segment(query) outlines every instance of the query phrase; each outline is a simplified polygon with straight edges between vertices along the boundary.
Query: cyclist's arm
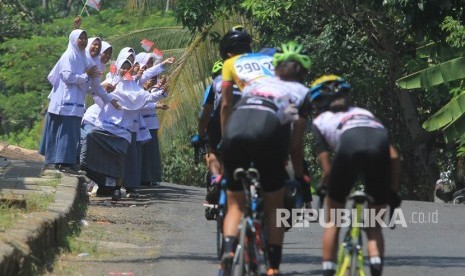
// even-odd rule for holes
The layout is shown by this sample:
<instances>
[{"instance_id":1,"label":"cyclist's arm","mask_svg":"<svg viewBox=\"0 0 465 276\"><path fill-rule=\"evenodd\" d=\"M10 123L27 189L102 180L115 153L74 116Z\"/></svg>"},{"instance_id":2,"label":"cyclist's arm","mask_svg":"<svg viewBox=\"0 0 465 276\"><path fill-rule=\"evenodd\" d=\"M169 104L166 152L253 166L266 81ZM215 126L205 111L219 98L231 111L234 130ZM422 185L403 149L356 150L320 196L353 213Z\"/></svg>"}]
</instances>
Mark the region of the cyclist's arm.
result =
<instances>
[{"instance_id":1,"label":"cyclist's arm","mask_svg":"<svg viewBox=\"0 0 465 276\"><path fill-rule=\"evenodd\" d=\"M203 108L202 109L201 114L199 119L198 132L199 137L204 137L206 132L206 129L209 123L211 117L210 114L212 113L213 109L213 105L211 104L205 104Z\"/></svg>"},{"instance_id":2,"label":"cyclist's arm","mask_svg":"<svg viewBox=\"0 0 465 276\"><path fill-rule=\"evenodd\" d=\"M214 97L215 91L214 93L213 85L209 85L205 90L204 95L204 97L202 105L202 109L200 115L198 129L197 134L198 132L199 137L204 137L206 132L206 129L209 123L214 106Z\"/></svg>"},{"instance_id":3,"label":"cyclist's arm","mask_svg":"<svg viewBox=\"0 0 465 276\"><path fill-rule=\"evenodd\" d=\"M327 186L328 177L331 169L330 148L320 131L315 125L312 125L313 143L313 151L316 155L318 159L320 166L322 170L322 176L321 174L322 182L323 186Z\"/></svg>"},{"instance_id":4,"label":"cyclist's arm","mask_svg":"<svg viewBox=\"0 0 465 276\"><path fill-rule=\"evenodd\" d=\"M397 150L391 145L390 144L390 148L391 168L391 191L397 192L399 189L399 183L400 163L400 159Z\"/></svg>"},{"instance_id":5,"label":"cyclist's arm","mask_svg":"<svg viewBox=\"0 0 465 276\"><path fill-rule=\"evenodd\" d=\"M224 133L225 127L231 113L232 113L233 101L233 81L223 81L221 95L222 93L221 102L221 125L222 133Z\"/></svg>"},{"instance_id":6,"label":"cyclist's arm","mask_svg":"<svg viewBox=\"0 0 465 276\"><path fill-rule=\"evenodd\" d=\"M299 118L294 124L291 142L291 158L296 178L302 178L303 176L304 149L304 134L306 129L307 121L303 118Z\"/></svg>"}]
</instances>

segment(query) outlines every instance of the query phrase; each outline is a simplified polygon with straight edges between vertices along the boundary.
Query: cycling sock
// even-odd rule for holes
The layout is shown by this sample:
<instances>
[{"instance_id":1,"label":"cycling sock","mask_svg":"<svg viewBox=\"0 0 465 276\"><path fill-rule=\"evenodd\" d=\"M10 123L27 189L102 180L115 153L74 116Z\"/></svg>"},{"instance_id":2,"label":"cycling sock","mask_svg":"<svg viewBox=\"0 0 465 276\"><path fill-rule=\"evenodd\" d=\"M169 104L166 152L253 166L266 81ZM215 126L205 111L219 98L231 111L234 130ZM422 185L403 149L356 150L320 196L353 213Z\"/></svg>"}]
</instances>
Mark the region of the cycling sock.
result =
<instances>
[{"instance_id":1,"label":"cycling sock","mask_svg":"<svg viewBox=\"0 0 465 276\"><path fill-rule=\"evenodd\" d=\"M270 268L279 270L279 268L282 256L282 246L280 245L269 245L268 247L270 266Z\"/></svg>"},{"instance_id":2,"label":"cycling sock","mask_svg":"<svg viewBox=\"0 0 465 276\"><path fill-rule=\"evenodd\" d=\"M224 252L226 253L230 253L230 252L234 253L238 242L237 237L233 236L226 236L224 239Z\"/></svg>"},{"instance_id":3,"label":"cycling sock","mask_svg":"<svg viewBox=\"0 0 465 276\"><path fill-rule=\"evenodd\" d=\"M383 262L381 257L377 256L373 256L375 257L370 257L369 263L370 261L370 267L371 275L374 276L378 276L382 275L383 266Z\"/></svg>"},{"instance_id":4,"label":"cycling sock","mask_svg":"<svg viewBox=\"0 0 465 276\"><path fill-rule=\"evenodd\" d=\"M323 271L323 275L326 276L332 276L334 275L336 270L336 266L335 262L329 261L323 261L322 265Z\"/></svg>"}]
</instances>

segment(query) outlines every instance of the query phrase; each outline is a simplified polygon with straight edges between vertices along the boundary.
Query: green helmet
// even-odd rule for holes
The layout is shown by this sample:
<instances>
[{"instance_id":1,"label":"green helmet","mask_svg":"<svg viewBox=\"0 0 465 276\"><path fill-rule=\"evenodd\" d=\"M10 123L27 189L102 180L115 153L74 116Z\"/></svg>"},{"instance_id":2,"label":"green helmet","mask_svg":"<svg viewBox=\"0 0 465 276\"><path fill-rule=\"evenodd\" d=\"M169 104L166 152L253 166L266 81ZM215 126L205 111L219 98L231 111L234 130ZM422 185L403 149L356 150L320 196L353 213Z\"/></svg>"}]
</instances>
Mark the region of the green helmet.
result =
<instances>
[{"instance_id":1,"label":"green helmet","mask_svg":"<svg viewBox=\"0 0 465 276\"><path fill-rule=\"evenodd\" d=\"M309 56L307 55L301 54L303 47L304 46L300 45L294 41L289 41L288 43L282 44L281 49L282 53L275 53L273 56L273 63L276 67L279 62L291 60L300 63L305 69L309 70L311 66L311 60Z\"/></svg>"},{"instance_id":2,"label":"green helmet","mask_svg":"<svg viewBox=\"0 0 465 276\"><path fill-rule=\"evenodd\" d=\"M222 70L223 64L222 60L219 60L215 62L212 68L211 73L214 74L212 75L217 74Z\"/></svg>"}]
</instances>

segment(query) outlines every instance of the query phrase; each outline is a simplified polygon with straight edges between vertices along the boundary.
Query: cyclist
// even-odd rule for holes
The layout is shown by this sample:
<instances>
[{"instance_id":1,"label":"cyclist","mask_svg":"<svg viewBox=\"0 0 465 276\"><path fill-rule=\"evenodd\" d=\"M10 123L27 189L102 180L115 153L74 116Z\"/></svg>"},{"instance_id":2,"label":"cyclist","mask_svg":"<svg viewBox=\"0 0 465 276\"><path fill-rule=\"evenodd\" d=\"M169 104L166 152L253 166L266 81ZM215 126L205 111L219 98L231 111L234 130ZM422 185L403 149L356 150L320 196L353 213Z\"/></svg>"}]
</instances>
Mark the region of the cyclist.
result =
<instances>
[{"instance_id":1,"label":"cyclist","mask_svg":"<svg viewBox=\"0 0 465 276\"><path fill-rule=\"evenodd\" d=\"M400 205L400 199L397 193L398 189L398 180L399 160L396 150L389 143L387 130L375 116L369 111L349 104L348 96L351 91L351 86L346 80L336 75L324 75L313 82L311 88L312 101L317 109L321 112L313 121L312 127L314 152L318 157L322 172L322 187L327 190L326 208L326 222L335 222L333 216L338 213L329 211L344 208L346 199L358 175L365 176L366 191L374 199L368 208L374 208L377 212L389 203L393 209ZM384 248L384 243L380 225L366 228L368 239L368 252L370 259L370 265L371 275L381 275L383 266ZM337 223L327 224L323 235L323 265L324 275L333 275L336 268L335 261L339 230ZM334 153L334 159L330 161L330 152Z\"/></svg>"},{"instance_id":2,"label":"cyclist","mask_svg":"<svg viewBox=\"0 0 465 276\"><path fill-rule=\"evenodd\" d=\"M279 227L276 222L276 209L283 208L284 200L284 183L286 176L285 165L290 148L296 177L302 180L303 174L303 137L306 125L306 121L310 106L309 89L302 84L311 64L310 58L306 55L301 54L302 46L294 42L290 42L282 45L282 53L276 53L273 57L271 66L276 66L275 72L277 77L261 77L244 87L241 100L236 104L223 131L223 139L222 143L225 175L228 182L227 189L227 205L228 209L224 222L225 252L222 258L222 267L226 272L231 266L237 240L238 226L242 217L245 204L245 198L241 183L233 180L232 175L235 169L241 167L246 168L253 162L260 173L260 181L264 191L264 209L269 231L268 253L270 266L267 270L267 275L278 275L282 252L282 247L284 236L284 227ZM241 78L241 67L254 69L253 63L260 63L253 58L240 56L226 61L225 66L229 63L237 61L229 67L238 71ZM232 80L227 69L223 66L223 88Z\"/></svg>"},{"instance_id":3,"label":"cyclist","mask_svg":"<svg viewBox=\"0 0 465 276\"><path fill-rule=\"evenodd\" d=\"M210 204L217 204L220 188L219 186L222 174L222 168L220 152L217 149L218 145L221 140L220 108L221 98L221 89L222 79L221 72L223 65L222 60L217 60L212 67L212 74L213 82L206 88L198 127L198 134L194 135L191 142L194 146L199 146L206 144L207 149L206 162L210 173L210 177L207 189L206 201ZM215 217L215 211L209 207L206 207L205 214L207 220L213 220ZM237 102L241 96L240 92L236 86L234 86L233 93L233 101Z\"/></svg>"}]
</instances>

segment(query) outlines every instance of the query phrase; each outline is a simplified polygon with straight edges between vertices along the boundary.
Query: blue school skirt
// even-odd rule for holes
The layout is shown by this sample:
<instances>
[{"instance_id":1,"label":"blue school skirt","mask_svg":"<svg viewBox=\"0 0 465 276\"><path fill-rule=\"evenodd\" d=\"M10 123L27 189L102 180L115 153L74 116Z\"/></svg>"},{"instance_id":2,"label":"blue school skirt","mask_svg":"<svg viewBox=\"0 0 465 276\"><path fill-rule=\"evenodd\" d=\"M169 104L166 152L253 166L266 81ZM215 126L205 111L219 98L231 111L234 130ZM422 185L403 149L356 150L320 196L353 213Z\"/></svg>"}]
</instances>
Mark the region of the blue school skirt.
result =
<instances>
[{"instance_id":1,"label":"blue school skirt","mask_svg":"<svg viewBox=\"0 0 465 276\"><path fill-rule=\"evenodd\" d=\"M157 133L157 129L151 129L150 133L152 137L148 142L142 145L141 156L141 182L161 182L161 160L159 147L159 143Z\"/></svg>"},{"instance_id":2,"label":"blue school skirt","mask_svg":"<svg viewBox=\"0 0 465 276\"><path fill-rule=\"evenodd\" d=\"M64 116L51 113L47 113L44 127L39 149L39 154L45 156L45 164L65 164L74 165L78 163L78 148L80 136L80 131L81 117L75 116Z\"/></svg>"}]
</instances>

